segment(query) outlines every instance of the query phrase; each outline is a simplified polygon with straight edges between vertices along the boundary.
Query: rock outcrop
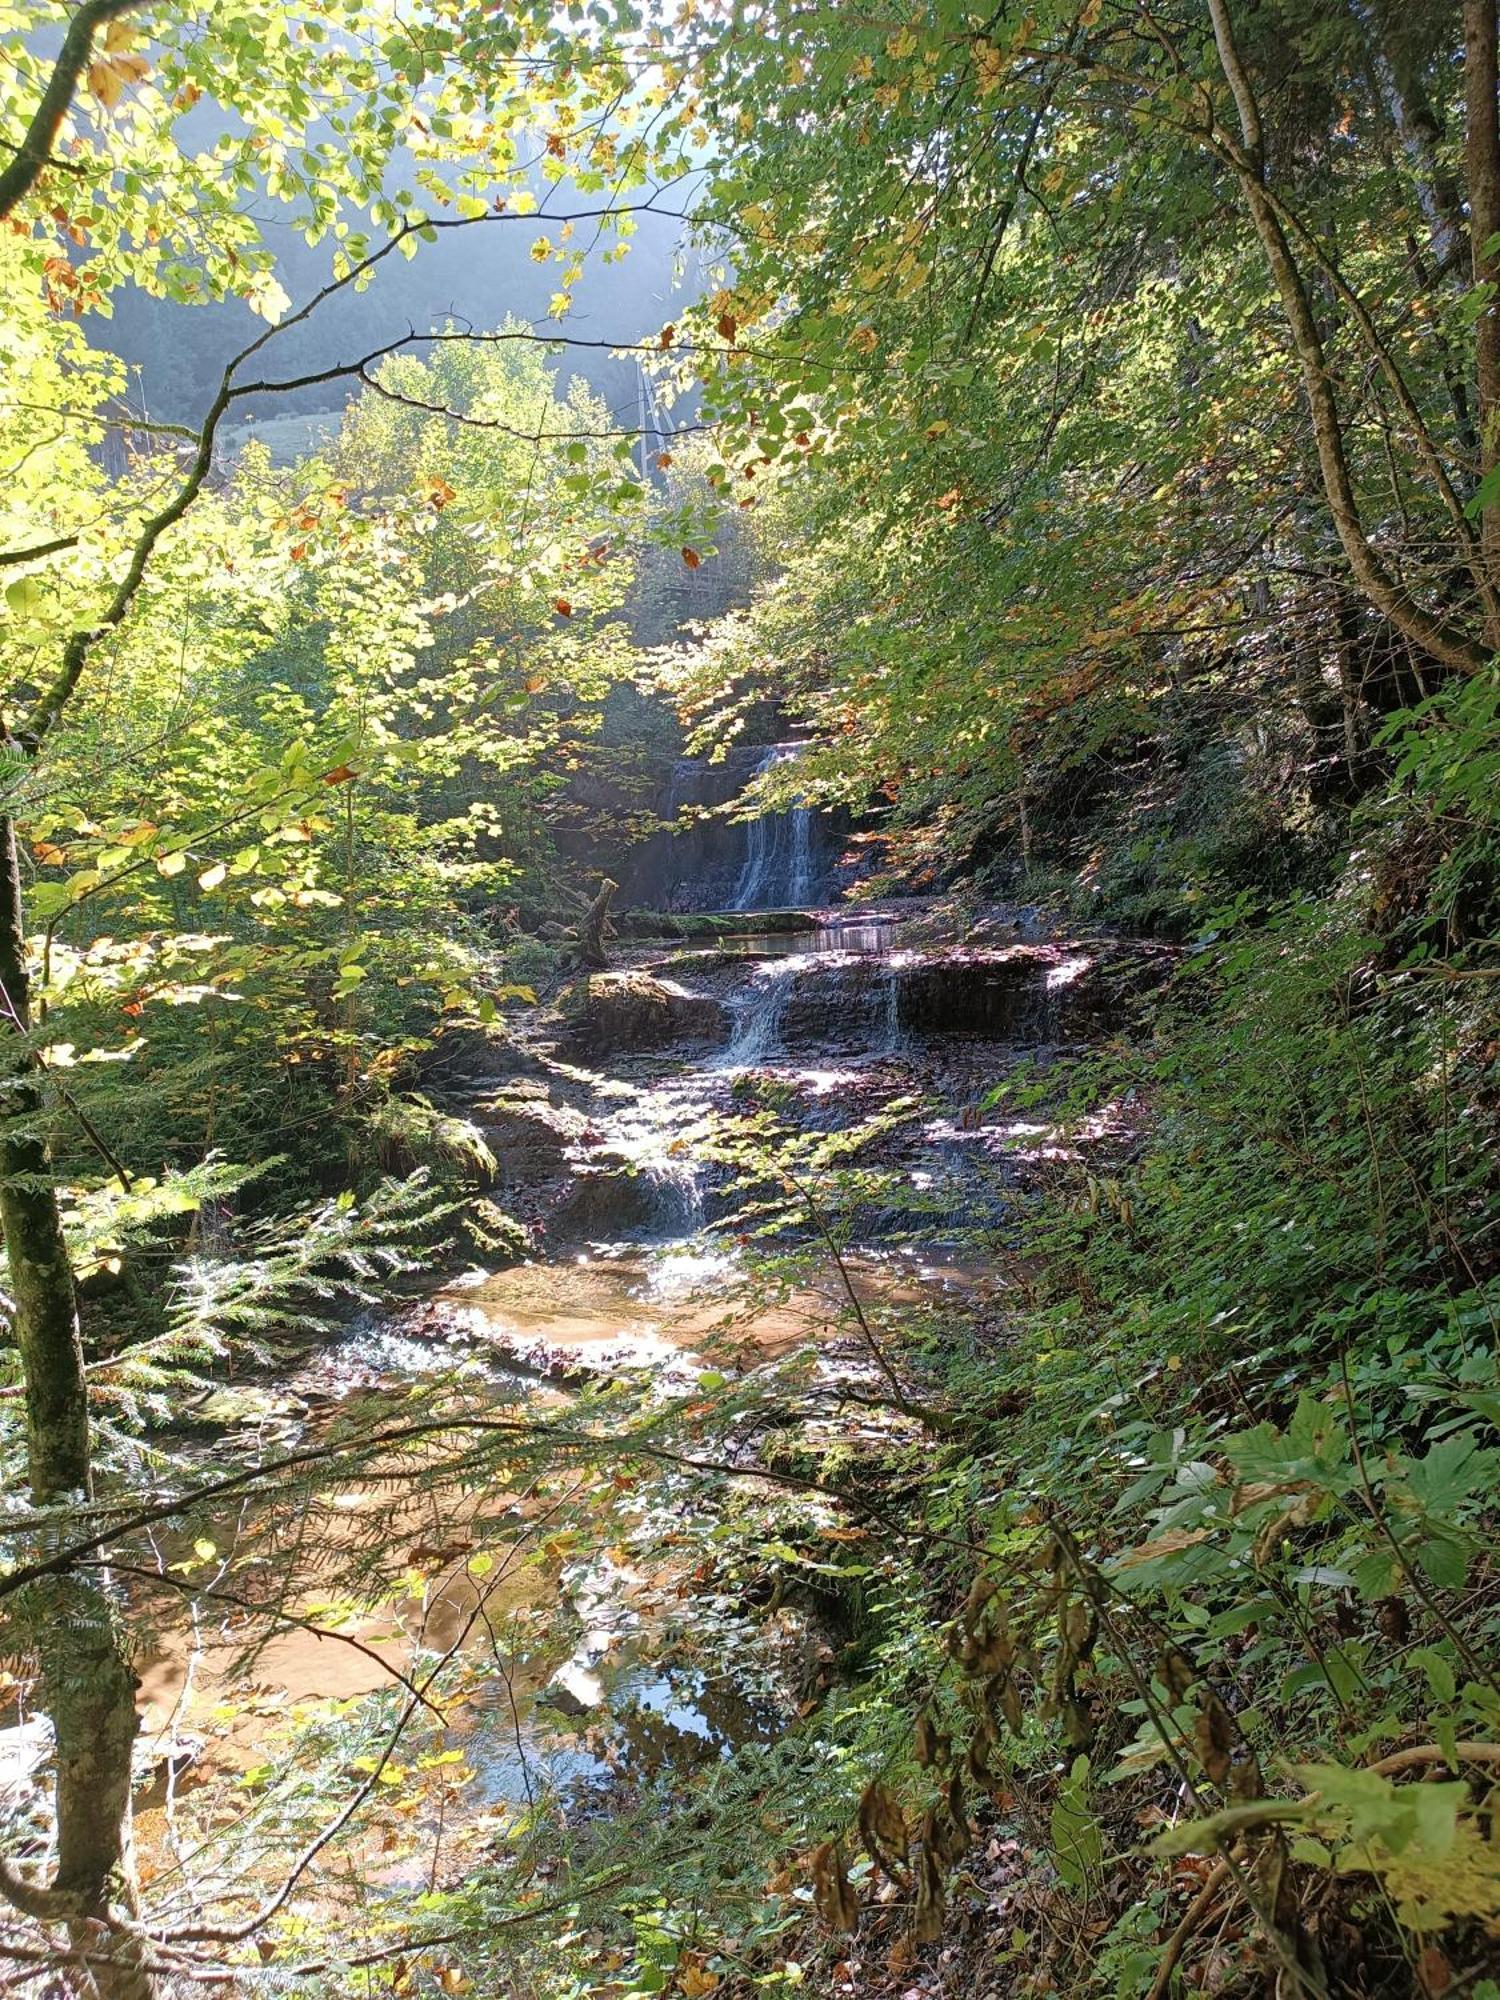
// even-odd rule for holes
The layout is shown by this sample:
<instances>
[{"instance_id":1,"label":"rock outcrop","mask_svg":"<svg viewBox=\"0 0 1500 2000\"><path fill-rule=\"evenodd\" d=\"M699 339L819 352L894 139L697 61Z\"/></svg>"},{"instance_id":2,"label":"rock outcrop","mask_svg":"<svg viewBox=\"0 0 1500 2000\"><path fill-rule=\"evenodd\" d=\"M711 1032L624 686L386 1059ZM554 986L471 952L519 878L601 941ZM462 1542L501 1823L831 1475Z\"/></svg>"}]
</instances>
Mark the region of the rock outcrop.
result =
<instances>
[{"instance_id":1,"label":"rock outcrop","mask_svg":"<svg viewBox=\"0 0 1500 2000\"><path fill-rule=\"evenodd\" d=\"M595 973L572 987L564 1000L564 1019L568 1035L577 1042L598 1051L658 1048L674 1043L722 1038L727 1032L728 1016L720 1001L690 991L675 982L638 971Z\"/></svg>"}]
</instances>

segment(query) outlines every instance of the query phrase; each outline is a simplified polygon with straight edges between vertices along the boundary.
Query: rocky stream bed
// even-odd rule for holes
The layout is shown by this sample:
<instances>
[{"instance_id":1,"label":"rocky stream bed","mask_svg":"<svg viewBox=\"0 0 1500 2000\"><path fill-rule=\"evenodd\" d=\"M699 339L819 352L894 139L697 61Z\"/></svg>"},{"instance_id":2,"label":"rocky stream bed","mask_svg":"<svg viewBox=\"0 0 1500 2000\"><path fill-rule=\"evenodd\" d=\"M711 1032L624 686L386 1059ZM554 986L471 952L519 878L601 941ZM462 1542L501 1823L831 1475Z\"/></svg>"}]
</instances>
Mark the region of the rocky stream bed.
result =
<instances>
[{"instance_id":1,"label":"rocky stream bed","mask_svg":"<svg viewBox=\"0 0 1500 2000\"><path fill-rule=\"evenodd\" d=\"M187 1423L257 1429L268 1454L453 1377L469 1403L523 1420L556 1414L585 1392L616 1391L634 1411L790 1369L803 1399L880 1399L865 1314L898 1342L904 1313L952 1301L971 1317L1005 1310L986 1251L1019 1178L1065 1142L1041 1118L989 1101L1002 1078L1101 1036L1165 975L1167 958L1149 946L1050 937L1032 912L994 912L960 943L941 941L921 908L895 908L694 948L643 945L539 1005L517 1033L455 1028L427 1053L421 1085L434 1107L483 1135L491 1199L527 1231L526 1260L450 1272L401 1308L368 1317L267 1383L237 1385ZM626 1505L605 1494L597 1534L580 1533L577 1493L549 1541L557 1501L532 1489L410 1490L373 1477L274 1527L252 1507L194 1526L191 1549L160 1545L161 1576L177 1564L208 1589L187 1620L173 1601L160 1614L157 1651L141 1663L140 1840L148 1878L181 1863L183 1802L196 1786L260 1780L286 1731L372 1694L399 1695L434 1655L458 1657L464 1675L428 1755L461 1760L464 1790L417 1815L448 1844L434 1880L539 1809L606 1814L640 1785L775 1737L840 1671L838 1619L812 1599L752 1603L723 1587L673 1520L696 1503L668 1473ZM830 1221L790 1204L758 1209L745 1163L777 1133L816 1147L864 1127L836 1228L840 1254L794 1262ZM292 1615L248 1653L244 1603L270 1573ZM351 1610L347 1578L363 1550L411 1583ZM487 1556L499 1527L513 1532L517 1561Z\"/></svg>"}]
</instances>

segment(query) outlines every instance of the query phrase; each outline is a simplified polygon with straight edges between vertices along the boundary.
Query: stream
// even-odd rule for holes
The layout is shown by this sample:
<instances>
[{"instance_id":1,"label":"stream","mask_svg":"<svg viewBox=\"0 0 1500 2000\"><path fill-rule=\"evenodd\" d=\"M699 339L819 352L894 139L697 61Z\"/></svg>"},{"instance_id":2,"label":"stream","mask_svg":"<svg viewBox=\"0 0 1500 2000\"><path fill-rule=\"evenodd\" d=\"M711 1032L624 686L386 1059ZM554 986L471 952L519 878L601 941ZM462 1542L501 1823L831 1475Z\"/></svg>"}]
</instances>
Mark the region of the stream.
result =
<instances>
[{"instance_id":1,"label":"stream","mask_svg":"<svg viewBox=\"0 0 1500 2000\"><path fill-rule=\"evenodd\" d=\"M910 912L828 913L811 928L695 946L642 947L504 1041L470 1029L440 1039L423 1083L434 1104L479 1128L495 1161L490 1198L529 1229L532 1260L447 1274L423 1295L364 1319L265 1381L226 1385L184 1414L203 1459L227 1427L270 1455L451 1379L468 1407L538 1421L604 1390L636 1410L787 1369L802 1388L880 1390L850 1294L895 1353L911 1313L1003 1311L987 1250L1019 1174L1072 1141L988 1098L1007 1074L1096 1037L1126 984L1157 973L1137 954L1044 937L1030 913L1002 914L961 944L906 943ZM397 1699L442 1656L450 1660L441 1726L427 1729L410 1828L432 1879L489 1850L520 1814L602 1812L640 1786L773 1737L827 1685L837 1643L803 1607L757 1608L715 1590L689 1492L667 1474L637 1496L602 1495L597 1533L579 1533L580 1495L561 1507L542 1481L436 1486L385 1481L377 1473L294 1511L247 1507L152 1546L161 1582L180 1572L201 1594L126 1584L156 1623L141 1662L138 1837L147 1881L186 1867L195 1791L214 1804L275 1788L284 1750L299 1728L355 1734L371 1696ZM771 1126L809 1147L865 1122L873 1127L836 1220L844 1261L805 1255L817 1233L795 1204L747 1224L736 1176ZM269 1592L296 1618L267 1638L243 1604ZM399 1849L364 1864L398 1883L418 1864Z\"/></svg>"}]
</instances>

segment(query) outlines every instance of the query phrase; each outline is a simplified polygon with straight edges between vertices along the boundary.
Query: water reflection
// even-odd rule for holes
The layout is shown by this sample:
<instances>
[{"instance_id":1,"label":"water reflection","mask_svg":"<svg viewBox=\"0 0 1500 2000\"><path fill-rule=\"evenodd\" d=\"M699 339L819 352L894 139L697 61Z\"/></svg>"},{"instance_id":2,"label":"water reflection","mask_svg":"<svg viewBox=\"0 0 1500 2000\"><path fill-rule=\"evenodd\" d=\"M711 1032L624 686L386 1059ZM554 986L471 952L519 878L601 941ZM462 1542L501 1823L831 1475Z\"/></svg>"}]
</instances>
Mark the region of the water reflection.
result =
<instances>
[{"instance_id":1,"label":"water reflection","mask_svg":"<svg viewBox=\"0 0 1500 2000\"><path fill-rule=\"evenodd\" d=\"M874 916L857 919L837 919L819 924L816 929L781 932L751 933L689 941L680 948L684 953L705 952L729 953L751 959L792 957L831 952L877 955L887 952L898 920L892 916Z\"/></svg>"}]
</instances>

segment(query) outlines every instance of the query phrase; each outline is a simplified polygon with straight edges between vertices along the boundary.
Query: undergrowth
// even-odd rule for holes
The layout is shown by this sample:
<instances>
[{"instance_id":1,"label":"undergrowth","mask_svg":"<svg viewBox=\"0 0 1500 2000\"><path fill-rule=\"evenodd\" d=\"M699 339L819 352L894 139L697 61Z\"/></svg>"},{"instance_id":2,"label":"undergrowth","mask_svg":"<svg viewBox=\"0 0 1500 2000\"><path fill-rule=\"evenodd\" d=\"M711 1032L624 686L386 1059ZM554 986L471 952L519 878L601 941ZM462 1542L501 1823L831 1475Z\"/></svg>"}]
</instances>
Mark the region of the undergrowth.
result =
<instances>
[{"instance_id":1,"label":"undergrowth","mask_svg":"<svg viewBox=\"0 0 1500 2000\"><path fill-rule=\"evenodd\" d=\"M804 1421L760 1439L764 1459L816 1475L843 1499L842 1514L770 1536L757 1507L728 1518L716 1562L748 1589L771 1569L843 1591L862 1619L833 1691L766 1756L740 1757L693 1794L694 1834L676 1874L653 1863L652 1945L618 1954L608 1983L579 1968L577 1991L742 1991L790 1983L829 1993L935 1977L963 1993L1468 1992L1494 2000L1500 1930L1500 1585L1494 1555L1500 1481L1500 1273L1494 1232L1497 1070L1488 950L1491 814L1463 754L1486 690L1468 690L1426 724L1420 752L1444 811L1415 825L1396 792L1372 807L1335 891L1265 906L1249 894L1201 926L1149 1034L1006 1079L986 1106L1050 1128L1020 1207L987 1245L1008 1292L1000 1316L876 1314L871 1330L940 1423L919 1439L902 1423L848 1451Z\"/></svg>"}]
</instances>

